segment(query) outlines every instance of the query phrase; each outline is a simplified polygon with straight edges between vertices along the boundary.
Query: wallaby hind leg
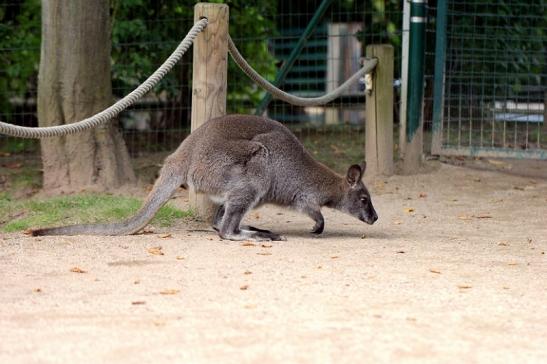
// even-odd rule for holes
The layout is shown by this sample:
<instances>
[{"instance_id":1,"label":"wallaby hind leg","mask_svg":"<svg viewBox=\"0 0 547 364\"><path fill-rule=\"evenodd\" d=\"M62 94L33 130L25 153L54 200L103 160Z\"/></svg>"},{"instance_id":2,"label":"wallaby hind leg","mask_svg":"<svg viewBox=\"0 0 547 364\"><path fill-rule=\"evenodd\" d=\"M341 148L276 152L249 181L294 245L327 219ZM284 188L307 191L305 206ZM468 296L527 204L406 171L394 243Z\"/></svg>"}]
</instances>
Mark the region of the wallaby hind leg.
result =
<instances>
[{"instance_id":1,"label":"wallaby hind leg","mask_svg":"<svg viewBox=\"0 0 547 364\"><path fill-rule=\"evenodd\" d=\"M225 208L223 203L222 205L220 205L216 212L214 217L213 220L212 228L216 231L220 231L220 227L222 220L223 217L225 213ZM271 231L270 230L262 229L252 226L246 225L240 225L240 230L244 230L255 231L265 233L271 233Z\"/></svg>"},{"instance_id":2,"label":"wallaby hind leg","mask_svg":"<svg viewBox=\"0 0 547 364\"><path fill-rule=\"evenodd\" d=\"M247 212L256 204L257 194L249 188L245 188L241 190L232 191L224 207L225 212L224 212L220 226L219 233L222 239L235 240L271 241L277 241L286 240L281 236L271 232L246 230L240 226L241 221Z\"/></svg>"}]
</instances>

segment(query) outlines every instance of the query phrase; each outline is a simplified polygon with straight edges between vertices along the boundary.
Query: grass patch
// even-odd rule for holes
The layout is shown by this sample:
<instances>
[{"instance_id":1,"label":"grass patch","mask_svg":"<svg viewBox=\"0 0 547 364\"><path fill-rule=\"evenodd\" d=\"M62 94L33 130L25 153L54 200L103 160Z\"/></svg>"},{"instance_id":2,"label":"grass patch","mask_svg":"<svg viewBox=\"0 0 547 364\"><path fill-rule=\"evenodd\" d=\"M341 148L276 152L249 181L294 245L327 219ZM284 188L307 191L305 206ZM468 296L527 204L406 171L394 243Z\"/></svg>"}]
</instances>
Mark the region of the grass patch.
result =
<instances>
[{"instance_id":1,"label":"grass patch","mask_svg":"<svg viewBox=\"0 0 547 364\"><path fill-rule=\"evenodd\" d=\"M7 193L0 193L0 230L7 232L12 232L41 227L87 223L118 221L133 215L140 207L142 202L134 198L114 196L101 194L91 194L64 196L45 199L33 199L22 201L13 201ZM158 211L151 223L163 227L171 226L176 219L194 216L191 211L183 211L167 205Z\"/></svg>"}]
</instances>

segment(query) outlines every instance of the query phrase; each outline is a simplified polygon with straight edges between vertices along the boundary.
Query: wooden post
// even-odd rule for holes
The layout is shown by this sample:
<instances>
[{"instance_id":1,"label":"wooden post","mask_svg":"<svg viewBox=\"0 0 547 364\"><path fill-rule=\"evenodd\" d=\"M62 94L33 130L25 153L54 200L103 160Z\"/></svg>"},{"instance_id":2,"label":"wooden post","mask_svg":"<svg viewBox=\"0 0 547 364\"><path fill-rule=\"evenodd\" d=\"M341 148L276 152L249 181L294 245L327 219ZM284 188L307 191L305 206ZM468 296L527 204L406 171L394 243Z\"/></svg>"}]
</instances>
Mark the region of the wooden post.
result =
<instances>
[{"instance_id":1,"label":"wooden post","mask_svg":"<svg viewBox=\"0 0 547 364\"><path fill-rule=\"evenodd\" d=\"M193 71L191 125L192 132L211 118L226 115L227 67L227 45L229 10L226 4L198 3L194 9L194 22L198 21L205 16L208 20L208 24L204 31L199 34L194 42L193 49ZM205 195L199 194L191 189L189 196L190 204L199 217L210 220L215 211L216 207Z\"/></svg>"},{"instance_id":2,"label":"wooden post","mask_svg":"<svg viewBox=\"0 0 547 364\"><path fill-rule=\"evenodd\" d=\"M384 175L388 176L394 173L393 150L393 84L394 62L394 51L391 45L381 44L383 45L370 45L366 47L366 53L367 57L374 57L378 59L377 65L372 75L372 91L366 95L366 140L365 153L367 164L367 176Z\"/></svg>"}]
</instances>

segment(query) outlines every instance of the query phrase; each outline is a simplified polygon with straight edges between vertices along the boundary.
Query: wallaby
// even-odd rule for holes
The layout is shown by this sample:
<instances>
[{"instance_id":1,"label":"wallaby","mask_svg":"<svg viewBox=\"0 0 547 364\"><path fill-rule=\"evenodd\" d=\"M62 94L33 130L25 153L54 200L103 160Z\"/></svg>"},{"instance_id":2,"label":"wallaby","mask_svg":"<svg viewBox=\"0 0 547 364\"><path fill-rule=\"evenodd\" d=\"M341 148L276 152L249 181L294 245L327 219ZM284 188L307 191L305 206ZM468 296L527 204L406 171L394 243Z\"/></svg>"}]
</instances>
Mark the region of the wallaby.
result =
<instances>
[{"instance_id":1,"label":"wallaby","mask_svg":"<svg viewBox=\"0 0 547 364\"><path fill-rule=\"evenodd\" d=\"M179 186L192 187L198 192L204 193L220 205L213 221L213 227L223 239L264 241L273 240L285 240L282 236L270 231L239 225L245 215L252 208L268 203L291 207L306 214L315 221L312 232L319 235L324 229L324 219L320 209L323 205L349 214L369 224L373 224L378 218L367 189L362 181L366 164L349 166L346 176L341 176L314 159L290 130L277 121L257 116L239 115L230 115L211 119L193 132L184 140L174 153L167 157L156 181L143 206L136 215L122 222L103 224L88 224L33 230L32 235L117 235L134 234L143 228L153 217L159 208L166 203Z\"/></svg>"}]
</instances>

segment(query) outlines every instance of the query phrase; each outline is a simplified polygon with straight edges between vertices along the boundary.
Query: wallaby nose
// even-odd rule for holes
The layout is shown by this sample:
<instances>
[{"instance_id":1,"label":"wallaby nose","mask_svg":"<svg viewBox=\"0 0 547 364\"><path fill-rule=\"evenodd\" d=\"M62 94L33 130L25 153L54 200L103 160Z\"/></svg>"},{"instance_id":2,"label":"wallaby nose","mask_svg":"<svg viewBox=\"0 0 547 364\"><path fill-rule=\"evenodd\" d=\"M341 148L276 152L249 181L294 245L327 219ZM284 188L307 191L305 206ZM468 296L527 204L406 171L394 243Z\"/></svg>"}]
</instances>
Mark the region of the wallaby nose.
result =
<instances>
[{"instance_id":1,"label":"wallaby nose","mask_svg":"<svg viewBox=\"0 0 547 364\"><path fill-rule=\"evenodd\" d=\"M375 213L373 217L373 222L376 222L378 219L378 217L376 213Z\"/></svg>"}]
</instances>

